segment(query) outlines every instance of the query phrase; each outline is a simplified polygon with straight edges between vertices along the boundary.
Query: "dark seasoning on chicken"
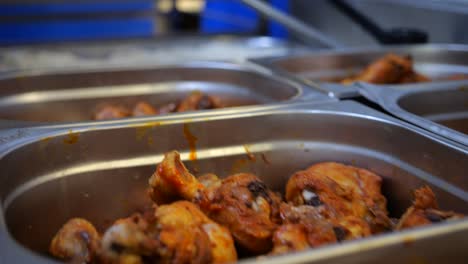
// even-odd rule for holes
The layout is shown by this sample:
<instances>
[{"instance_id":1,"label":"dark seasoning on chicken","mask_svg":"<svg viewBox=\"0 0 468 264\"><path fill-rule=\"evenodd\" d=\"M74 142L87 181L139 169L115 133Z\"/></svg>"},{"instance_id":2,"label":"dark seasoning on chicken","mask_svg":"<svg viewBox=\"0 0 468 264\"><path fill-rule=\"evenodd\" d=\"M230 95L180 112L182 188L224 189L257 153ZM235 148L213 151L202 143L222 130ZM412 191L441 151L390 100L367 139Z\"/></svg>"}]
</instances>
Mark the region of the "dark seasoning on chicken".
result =
<instances>
[{"instance_id":1,"label":"dark seasoning on chicken","mask_svg":"<svg viewBox=\"0 0 468 264\"><path fill-rule=\"evenodd\" d=\"M105 104L98 107L98 110L94 113L93 120L99 120L117 119L121 118L143 116L160 115L176 112L181 112L211 109L222 108L223 106L219 99L213 96L207 95L199 91L194 91L189 95L178 103L173 102L157 107L152 106L151 104L145 101L141 101L136 104L135 105L132 110L120 105Z\"/></svg>"},{"instance_id":2,"label":"dark seasoning on chicken","mask_svg":"<svg viewBox=\"0 0 468 264\"><path fill-rule=\"evenodd\" d=\"M63 260L91 263L223 263L236 261L242 252L247 252L249 256L276 255L305 250L343 241L366 237L376 234L430 224L465 217L461 214L439 210L434 193L427 185L415 191L413 204L396 223L389 218L386 199L381 192L382 178L373 172L360 168L333 162L324 162L315 164L304 170L294 173L287 182L284 198L278 193L271 190L255 175L248 173L235 174L222 179L213 174L204 174L197 178L187 170L176 150L167 153L149 180L148 193L154 203L151 209L116 221L101 235L89 221L78 218L70 219L56 234L50 245L50 254Z\"/></svg>"}]
</instances>

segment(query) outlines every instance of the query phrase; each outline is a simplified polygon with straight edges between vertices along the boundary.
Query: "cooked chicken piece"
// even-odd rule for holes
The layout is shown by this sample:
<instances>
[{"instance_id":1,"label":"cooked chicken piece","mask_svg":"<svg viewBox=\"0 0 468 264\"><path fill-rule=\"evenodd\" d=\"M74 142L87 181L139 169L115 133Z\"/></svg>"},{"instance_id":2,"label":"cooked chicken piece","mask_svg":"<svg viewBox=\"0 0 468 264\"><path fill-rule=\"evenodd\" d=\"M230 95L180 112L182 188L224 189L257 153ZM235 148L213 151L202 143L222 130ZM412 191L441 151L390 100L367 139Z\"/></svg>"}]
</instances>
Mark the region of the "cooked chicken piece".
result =
<instances>
[{"instance_id":1,"label":"cooked chicken piece","mask_svg":"<svg viewBox=\"0 0 468 264\"><path fill-rule=\"evenodd\" d=\"M206 185L206 187L188 171L181 161L180 156L175 150L166 154L164 159L158 166L155 172L149 181L151 198L157 203L162 203L178 199L190 200L200 205L201 209L212 219L228 228L237 242L243 247L253 253L266 253L272 248L272 234L280 221L279 210L280 196L269 190L263 182L258 179L255 175L244 173L233 175L222 180L219 184L214 176L205 176L202 180Z\"/></svg>"},{"instance_id":2,"label":"cooked chicken piece","mask_svg":"<svg viewBox=\"0 0 468 264\"><path fill-rule=\"evenodd\" d=\"M349 230L353 230L352 234L366 235L368 227L375 233L389 230L391 226L386 207L386 199L380 192L382 180L381 177L367 170L355 167L332 162L325 162L316 164L303 171L296 172L289 180L286 187L286 200L295 205L308 205L316 207L321 207L321 214L326 218L331 220L336 219L343 221L342 225ZM362 223L367 223L367 227ZM358 219L365 220L363 222Z\"/></svg>"},{"instance_id":3,"label":"cooked chicken piece","mask_svg":"<svg viewBox=\"0 0 468 264\"><path fill-rule=\"evenodd\" d=\"M284 225L275 232L275 237L283 241L287 241L292 238L293 235L297 235L299 230L297 226L302 226L308 247L315 247L340 241L337 237L335 233L333 224L321 215L322 208L315 207L306 205L294 206L290 204L282 203L280 207L281 217ZM276 243L274 251L277 251L278 245L280 248L284 245ZM285 225L292 225L290 224L296 225L296 227L282 227ZM301 235L299 235L297 242L301 241Z\"/></svg>"},{"instance_id":4,"label":"cooked chicken piece","mask_svg":"<svg viewBox=\"0 0 468 264\"><path fill-rule=\"evenodd\" d=\"M304 250L308 248L313 248L346 240L369 236L371 232L369 226L364 220L351 216L345 216L333 219L326 219L323 215L326 209L322 206L316 207L308 205L304 205L294 206L291 204L282 203L280 208L283 225L276 230L273 239L274 246L272 254L282 254L290 252Z\"/></svg>"},{"instance_id":5,"label":"cooked chicken piece","mask_svg":"<svg viewBox=\"0 0 468 264\"><path fill-rule=\"evenodd\" d=\"M134 214L133 216L117 220L111 227L107 229L102 238L100 246L99 257L102 263L139 264L144 262L144 260L155 260L159 259L159 252L160 244L157 239L155 227L155 220L146 218L139 214Z\"/></svg>"},{"instance_id":6,"label":"cooked chicken piece","mask_svg":"<svg viewBox=\"0 0 468 264\"><path fill-rule=\"evenodd\" d=\"M221 263L237 261L237 255L232 237L229 231L204 215L196 205L187 201L180 201L158 207L152 219L145 219L142 215L138 214L128 218L118 220L104 234L101 245L101 261L105 263L209 263Z\"/></svg>"},{"instance_id":7,"label":"cooked chicken piece","mask_svg":"<svg viewBox=\"0 0 468 264\"><path fill-rule=\"evenodd\" d=\"M177 112L181 112L199 110L210 109L218 108L222 107L218 100L214 97L206 95L198 91L194 91L196 92L193 92L181 102L177 108Z\"/></svg>"},{"instance_id":8,"label":"cooked chicken piece","mask_svg":"<svg viewBox=\"0 0 468 264\"><path fill-rule=\"evenodd\" d=\"M133 109L133 113L132 111L133 116L141 116L156 115L160 112L148 103L143 101L139 102L138 102Z\"/></svg>"},{"instance_id":9,"label":"cooked chicken piece","mask_svg":"<svg viewBox=\"0 0 468 264\"><path fill-rule=\"evenodd\" d=\"M449 220L459 219L464 217L464 215L449 211L439 211L435 195L429 186L425 186L414 191L414 195L415 199L412 206L409 208L407 210L401 218L396 228L398 230L414 227L421 226L444 221Z\"/></svg>"},{"instance_id":10,"label":"cooked chicken piece","mask_svg":"<svg viewBox=\"0 0 468 264\"><path fill-rule=\"evenodd\" d=\"M182 199L189 200L199 200L197 201L205 200L204 186L198 181L196 177L192 175L181 161L179 153L175 151L172 151L165 154L164 158L161 163L157 166L156 170L149 180L149 184L150 188L149 193L152 200L158 204L163 204Z\"/></svg>"},{"instance_id":11,"label":"cooked chicken piece","mask_svg":"<svg viewBox=\"0 0 468 264\"><path fill-rule=\"evenodd\" d=\"M100 236L93 225L86 220L79 218L72 218L59 230L52 240L49 250L52 255L58 258L69 261L86 262L90 262L94 260L97 252Z\"/></svg>"},{"instance_id":12,"label":"cooked chicken piece","mask_svg":"<svg viewBox=\"0 0 468 264\"><path fill-rule=\"evenodd\" d=\"M172 260L166 263L219 263L232 262L237 260L237 255L232 237L228 229L220 225L213 221L200 211L196 205L187 201L180 201L167 205L160 206L156 212L156 217L158 222L159 238L163 246L161 252L161 256L165 259Z\"/></svg>"},{"instance_id":13,"label":"cooked chicken piece","mask_svg":"<svg viewBox=\"0 0 468 264\"><path fill-rule=\"evenodd\" d=\"M361 73L354 77L342 80L342 84L349 84L356 81L360 81L372 83L377 84L387 84L398 83L401 79L412 71L412 59L408 56L405 57L390 53L379 59L375 61L367 67Z\"/></svg>"},{"instance_id":14,"label":"cooked chicken piece","mask_svg":"<svg viewBox=\"0 0 468 264\"><path fill-rule=\"evenodd\" d=\"M221 186L222 182L222 181L219 177L214 174L210 173L206 174L205 174L198 177L198 181L204 186L204 193L205 193L208 200L212 200L213 199L217 189Z\"/></svg>"},{"instance_id":15,"label":"cooked chicken piece","mask_svg":"<svg viewBox=\"0 0 468 264\"><path fill-rule=\"evenodd\" d=\"M271 250L273 233L281 221L279 215L279 205L281 200L279 195L270 191L264 183L258 179L255 175L246 173L240 173L228 177L222 180L221 186L217 189L207 208L208 214L211 218L229 228L235 239L241 246L254 253L265 253Z\"/></svg>"},{"instance_id":16,"label":"cooked chicken piece","mask_svg":"<svg viewBox=\"0 0 468 264\"><path fill-rule=\"evenodd\" d=\"M130 112L125 108L121 106L108 105L101 108L96 112L94 116L94 120L101 120L116 119L128 117L130 116Z\"/></svg>"},{"instance_id":17,"label":"cooked chicken piece","mask_svg":"<svg viewBox=\"0 0 468 264\"><path fill-rule=\"evenodd\" d=\"M310 248L307 238L307 231L305 227L301 224L282 224L275 232L273 238L273 243L274 247L270 254L277 255L306 250L306 249Z\"/></svg>"}]
</instances>

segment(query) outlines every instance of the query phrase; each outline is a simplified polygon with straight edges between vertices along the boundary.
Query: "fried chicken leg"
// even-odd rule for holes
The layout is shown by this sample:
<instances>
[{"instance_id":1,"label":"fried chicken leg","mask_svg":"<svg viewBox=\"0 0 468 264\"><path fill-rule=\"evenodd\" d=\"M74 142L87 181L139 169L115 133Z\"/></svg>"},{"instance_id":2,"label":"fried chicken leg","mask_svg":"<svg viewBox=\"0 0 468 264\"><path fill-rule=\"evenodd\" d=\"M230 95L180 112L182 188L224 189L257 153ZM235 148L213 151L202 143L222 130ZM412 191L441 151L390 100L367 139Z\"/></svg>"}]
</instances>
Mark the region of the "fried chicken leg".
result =
<instances>
[{"instance_id":1,"label":"fried chicken leg","mask_svg":"<svg viewBox=\"0 0 468 264\"><path fill-rule=\"evenodd\" d=\"M386 200L380 191L382 179L377 175L367 170L355 167L332 162L325 162L316 164L303 171L296 172L289 180L286 187L286 201L290 202L295 205L307 205L321 208L321 214L326 218L346 228L349 232L350 238L360 237L388 230L391 228L386 207Z\"/></svg>"},{"instance_id":2,"label":"fried chicken leg","mask_svg":"<svg viewBox=\"0 0 468 264\"><path fill-rule=\"evenodd\" d=\"M404 213L396 227L397 230L420 226L427 225L448 220L459 219L464 215L449 211L439 211L435 195L429 186L425 186L414 191L414 198L413 205Z\"/></svg>"},{"instance_id":3,"label":"fried chicken leg","mask_svg":"<svg viewBox=\"0 0 468 264\"><path fill-rule=\"evenodd\" d=\"M212 219L228 228L239 245L254 253L266 253L271 249L272 245L271 239L274 231L280 222L279 213L280 196L267 188L265 184L252 174L244 173L233 175L218 181L214 175L208 176L202 180L208 185L205 186L187 170L181 161L179 153L173 151L166 154L164 159L158 166L155 172L149 181L151 198L157 203L162 203L179 199L189 200L200 205L201 209Z\"/></svg>"},{"instance_id":4,"label":"fried chicken leg","mask_svg":"<svg viewBox=\"0 0 468 264\"><path fill-rule=\"evenodd\" d=\"M97 252L100 239L100 236L93 225L89 222L80 218L73 218L66 222L54 237L50 245L49 252L56 257L65 260L83 262L90 262L94 260Z\"/></svg>"},{"instance_id":5,"label":"fried chicken leg","mask_svg":"<svg viewBox=\"0 0 468 264\"><path fill-rule=\"evenodd\" d=\"M401 56L391 53L378 59L365 68L363 71L356 76L344 79L340 82L343 84L350 84L357 81L367 82L377 84L411 83L429 81L429 78L421 74L417 73L413 70L413 63L410 56Z\"/></svg>"}]
</instances>

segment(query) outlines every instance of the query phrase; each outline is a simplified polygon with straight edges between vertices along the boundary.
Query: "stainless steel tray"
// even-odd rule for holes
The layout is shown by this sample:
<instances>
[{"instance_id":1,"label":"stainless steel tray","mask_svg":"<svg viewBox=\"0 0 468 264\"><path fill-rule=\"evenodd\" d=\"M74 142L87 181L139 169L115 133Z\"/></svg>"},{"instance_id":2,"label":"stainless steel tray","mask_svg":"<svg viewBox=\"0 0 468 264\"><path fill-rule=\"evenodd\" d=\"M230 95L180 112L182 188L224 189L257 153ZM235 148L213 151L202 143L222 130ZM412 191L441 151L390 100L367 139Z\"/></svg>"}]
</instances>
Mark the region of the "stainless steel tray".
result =
<instances>
[{"instance_id":1,"label":"stainless steel tray","mask_svg":"<svg viewBox=\"0 0 468 264\"><path fill-rule=\"evenodd\" d=\"M271 68L287 76L292 77L305 83L334 97L341 98L349 98L359 96L357 89L352 86L346 86L330 82L324 81L324 79L333 79L348 76L361 70L374 60L390 52L412 56L414 60L414 68L419 72L435 79L453 74L468 74L468 46L464 45L446 44L429 44L427 45L389 46L382 48L374 47L351 49L346 49L335 51L320 51L312 53L300 55L284 56L269 58L252 59L252 61Z\"/></svg>"},{"instance_id":2,"label":"stainless steel tray","mask_svg":"<svg viewBox=\"0 0 468 264\"><path fill-rule=\"evenodd\" d=\"M269 37L259 36L209 35L205 36L195 35L183 35L181 36L158 36L157 38L147 39L92 42L68 44L53 44L0 48L0 73L13 73L21 75L31 70L51 70L67 68L96 69L119 66L153 66L162 63L177 63L196 60L218 60L242 62L249 58L256 58L272 56L280 56L291 55L312 49L299 44Z\"/></svg>"},{"instance_id":3,"label":"stainless steel tray","mask_svg":"<svg viewBox=\"0 0 468 264\"><path fill-rule=\"evenodd\" d=\"M16 122L2 122L2 126L23 126L45 124L72 124L77 122L90 121L96 108L103 103L123 105L131 108L140 100L144 100L156 106L171 102L175 102L188 95L191 91L198 90L217 97L227 106L257 105L306 100L329 100L327 97L299 83L274 76L271 71L249 63L235 63L201 61L146 67L117 67L104 70L88 70L56 71L47 74L37 73L17 78L5 78L0 80L0 119Z\"/></svg>"},{"instance_id":4,"label":"stainless steel tray","mask_svg":"<svg viewBox=\"0 0 468 264\"><path fill-rule=\"evenodd\" d=\"M383 87L359 82L356 86L364 97L375 102L392 114L409 122L435 133L468 146L468 81L456 81L458 82L444 83L420 84L419 85Z\"/></svg>"},{"instance_id":5,"label":"stainless steel tray","mask_svg":"<svg viewBox=\"0 0 468 264\"><path fill-rule=\"evenodd\" d=\"M204 115L193 113L153 118L144 122L132 120L110 122L104 125L77 127L73 129L31 128L0 131L2 137L19 136L0 145L1 168L0 189L1 208L0 215L1 255L7 263L52 263L43 255L53 234L71 216L82 216L101 226L111 219L126 216L147 201L144 189L156 163L160 161L164 152L174 149L180 150L185 161L194 150L198 159L187 163L190 168L195 168L200 172L213 172L222 176L241 171L255 172L274 190L283 190L286 181L292 173L315 162L333 160L367 168L384 176L383 192L388 197L391 216L400 216L411 202L411 190L425 184L430 185L437 194L441 208L468 213L468 183L465 179L468 161L467 150L456 144L448 145L439 137L353 102L336 102L322 104L300 103L258 109L250 113L234 110L223 115ZM416 260L431 263L464 263L468 255L466 244L468 240L468 219L401 232L397 232L311 250L306 252L261 260L247 258L244 262L285 263L407 263ZM184 130L197 137L195 146L190 147L184 135ZM247 154L256 156L249 159Z\"/></svg>"}]
</instances>

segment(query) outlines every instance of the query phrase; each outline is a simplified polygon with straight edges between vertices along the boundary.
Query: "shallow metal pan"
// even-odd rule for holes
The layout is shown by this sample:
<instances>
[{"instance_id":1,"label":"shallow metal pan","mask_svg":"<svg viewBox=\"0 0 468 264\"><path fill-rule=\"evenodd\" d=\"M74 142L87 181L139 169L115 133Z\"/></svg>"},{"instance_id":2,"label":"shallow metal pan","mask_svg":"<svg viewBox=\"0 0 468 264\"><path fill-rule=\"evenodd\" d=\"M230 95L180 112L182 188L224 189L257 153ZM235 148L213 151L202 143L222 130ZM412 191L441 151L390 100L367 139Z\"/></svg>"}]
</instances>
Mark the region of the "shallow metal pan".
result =
<instances>
[{"instance_id":1,"label":"shallow metal pan","mask_svg":"<svg viewBox=\"0 0 468 264\"><path fill-rule=\"evenodd\" d=\"M276 77L268 70L249 63L234 63L199 61L139 68L133 67L129 68L123 67L92 71L88 70L61 71L47 74L32 74L18 78L6 78L0 80L0 119L16 121L30 121L29 125L48 124L72 124L78 122L90 121L97 108L101 105L107 103L127 106L131 109L138 101L143 100L157 106L172 102L176 102L196 90L218 97L227 106L257 105L306 100L329 100L325 96L296 82ZM3 122L4 126L27 125L16 122Z\"/></svg>"},{"instance_id":2,"label":"shallow metal pan","mask_svg":"<svg viewBox=\"0 0 468 264\"><path fill-rule=\"evenodd\" d=\"M353 102L346 101L320 104L301 103L273 107L249 113L233 110L230 114L209 116L192 113L154 118L149 123L130 120L72 129L27 128L23 135L0 146L1 167L0 188L1 209L0 214L1 253L6 262L51 263L44 253L53 234L69 217L78 216L87 218L99 226L105 225L109 220L125 216L144 204L147 200L144 190L148 179L165 151L176 149L181 151L183 160L189 159L189 154L196 153L197 159L187 162L189 168L202 172L214 172L224 177L231 173L245 171L256 173L274 190L283 190L286 181L292 173L315 162L333 160L367 168L384 177L383 191L389 201L391 216L399 217L410 204L411 190L425 184L430 185L436 193L441 208L468 213L468 184L465 178L468 161L468 151L457 144L448 144L439 137ZM468 219L401 232L386 234L281 257L261 260L265 263L384 263L408 263L416 259L429 263L464 263L468 255L465 247L468 240ZM195 149L191 148L184 135L188 131L197 138ZM17 128L11 134L20 133ZM244 262L258 261L253 258ZM3 137L7 131L0 131Z\"/></svg>"},{"instance_id":3,"label":"shallow metal pan","mask_svg":"<svg viewBox=\"0 0 468 264\"><path fill-rule=\"evenodd\" d=\"M422 84L417 85L384 87L362 83L356 85L362 95L378 104L387 111L400 118L435 133L468 146L468 81L456 81L458 82L444 83Z\"/></svg>"},{"instance_id":4,"label":"shallow metal pan","mask_svg":"<svg viewBox=\"0 0 468 264\"><path fill-rule=\"evenodd\" d=\"M305 83L331 96L339 98L350 98L359 96L357 89L352 86L347 86L331 82L327 80L344 78L360 71L376 59L390 52L405 55L412 55L415 70L435 80L455 74L468 74L468 46L464 45L448 44L429 44L427 45L389 46L381 48L374 47L350 49L346 49L335 51L321 51L300 55L284 56L268 58L253 59L252 61L271 68L287 76L292 77Z\"/></svg>"},{"instance_id":5,"label":"shallow metal pan","mask_svg":"<svg viewBox=\"0 0 468 264\"><path fill-rule=\"evenodd\" d=\"M156 36L156 38L106 41L91 41L78 43L60 44L50 44L23 46L7 47L0 48L0 73L13 73L22 75L30 70L53 70L66 68L97 69L119 66L153 66L162 63L177 63L196 60L217 60L242 62L249 58L254 58L290 55L310 50L310 46L306 47L297 43L264 36L214 35L203 36L197 35Z\"/></svg>"}]
</instances>

